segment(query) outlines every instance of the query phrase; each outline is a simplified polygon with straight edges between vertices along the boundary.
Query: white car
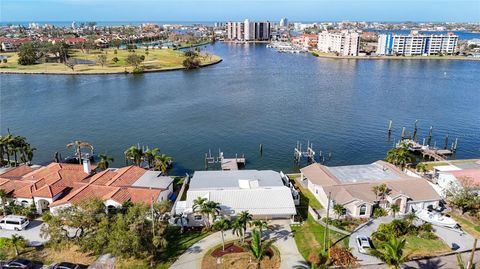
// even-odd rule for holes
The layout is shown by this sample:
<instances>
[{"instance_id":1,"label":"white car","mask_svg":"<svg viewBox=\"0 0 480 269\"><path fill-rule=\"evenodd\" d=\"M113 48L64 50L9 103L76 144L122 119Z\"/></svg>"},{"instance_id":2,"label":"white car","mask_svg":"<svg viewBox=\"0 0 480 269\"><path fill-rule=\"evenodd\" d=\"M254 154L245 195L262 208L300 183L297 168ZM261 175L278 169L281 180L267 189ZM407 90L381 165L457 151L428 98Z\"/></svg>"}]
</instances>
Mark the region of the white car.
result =
<instances>
[{"instance_id":1,"label":"white car","mask_svg":"<svg viewBox=\"0 0 480 269\"><path fill-rule=\"evenodd\" d=\"M357 246L358 250L360 253L369 254L370 249L372 249L374 248L370 238L366 236L357 236L356 239Z\"/></svg>"},{"instance_id":2,"label":"white car","mask_svg":"<svg viewBox=\"0 0 480 269\"><path fill-rule=\"evenodd\" d=\"M0 229L13 230L18 231L23 230L29 225L29 221L26 217L22 216L13 215L9 215L4 218L0 219Z\"/></svg>"}]
</instances>

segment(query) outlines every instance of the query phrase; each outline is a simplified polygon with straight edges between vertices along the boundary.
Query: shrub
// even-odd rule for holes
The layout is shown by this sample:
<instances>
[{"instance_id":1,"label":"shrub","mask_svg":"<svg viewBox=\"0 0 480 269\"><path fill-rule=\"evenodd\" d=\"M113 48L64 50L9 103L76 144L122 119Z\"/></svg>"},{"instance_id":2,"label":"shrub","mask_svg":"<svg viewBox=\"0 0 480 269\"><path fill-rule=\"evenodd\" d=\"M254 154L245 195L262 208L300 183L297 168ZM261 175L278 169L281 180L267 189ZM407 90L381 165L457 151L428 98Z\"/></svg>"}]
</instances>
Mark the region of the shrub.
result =
<instances>
[{"instance_id":1,"label":"shrub","mask_svg":"<svg viewBox=\"0 0 480 269\"><path fill-rule=\"evenodd\" d=\"M7 63L8 61L5 57L2 61L3 63Z\"/></svg>"},{"instance_id":2,"label":"shrub","mask_svg":"<svg viewBox=\"0 0 480 269\"><path fill-rule=\"evenodd\" d=\"M419 234L419 237L424 239L428 239L432 240L437 239L437 236L432 232L423 232Z\"/></svg>"},{"instance_id":3,"label":"shrub","mask_svg":"<svg viewBox=\"0 0 480 269\"><path fill-rule=\"evenodd\" d=\"M376 207L373 212L373 217L375 218L377 218L381 217L386 216L388 215L387 211L383 208L380 207Z\"/></svg>"}]
</instances>

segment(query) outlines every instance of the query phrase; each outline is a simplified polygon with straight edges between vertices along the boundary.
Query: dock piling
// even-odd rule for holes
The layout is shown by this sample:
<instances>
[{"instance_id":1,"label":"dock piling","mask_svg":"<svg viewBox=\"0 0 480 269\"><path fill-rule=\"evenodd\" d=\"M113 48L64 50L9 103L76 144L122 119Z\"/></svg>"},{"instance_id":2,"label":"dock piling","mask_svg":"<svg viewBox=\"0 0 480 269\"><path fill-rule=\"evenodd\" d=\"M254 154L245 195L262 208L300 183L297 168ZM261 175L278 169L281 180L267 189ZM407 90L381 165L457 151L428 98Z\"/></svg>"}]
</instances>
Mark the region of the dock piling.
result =
<instances>
[{"instance_id":1,"label":"dock piling","mask_svg":"<svg viewBox=\"0 0 480 269\"><path fill-rule=\"evenodd\" d=\"M445 144L444 149L447 149L448 147L448 135L449 137L448 132L445 137Z\"/></svg>"},{"instance_id":2,"label":"dock piling","mask_svg":"<svg viewBox=\"0 0 480 269\"><path fill-rule=\"evenodd\" d=\"M433 126L430 126L429 131L428 140L427 144L430 145L431 143L432 136Z\"/></svg>"}]
</instances>

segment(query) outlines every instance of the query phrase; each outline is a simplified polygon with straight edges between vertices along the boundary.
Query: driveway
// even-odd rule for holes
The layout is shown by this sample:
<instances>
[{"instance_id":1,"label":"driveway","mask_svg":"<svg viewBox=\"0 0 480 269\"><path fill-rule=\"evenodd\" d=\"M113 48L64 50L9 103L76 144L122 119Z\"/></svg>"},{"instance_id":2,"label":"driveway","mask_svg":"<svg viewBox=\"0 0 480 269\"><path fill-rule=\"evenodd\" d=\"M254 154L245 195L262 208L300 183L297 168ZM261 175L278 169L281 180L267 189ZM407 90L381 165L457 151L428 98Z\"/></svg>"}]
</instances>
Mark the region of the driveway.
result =
<instances>
[{"instance_id":1,"label":"driveway","mask_svg":"<svg viewBox=\"0 0 480 269\"><path fill-rule=\"evenodd\" d=\"M349 243L349 247L351 250L353 255L358 258L361 265L373 264L377 264L382 263L379 259L370 255L360 253L357 248L356 237L359 236L366 236L371 237L371 234L377 230L380 224L384 223L388 223L392 221L394 217L388 216L374 219L369 223L363 226L359 229L354 232L350 235Z\"/></svg>"},{"instance_id":2,"label":"driveway","mask_svg":"<svg viewBox=\"0 0 480 269\"><path fill-rule=\"evenodd\" d=\"M305 264L304 259L298 251L297 247L291 232L289 220L275 220L268 223L274 228L266 233L265 231L267 237L276 240L274 244L279 250L281 255L281 269L291 269L297 266L304 266ZM221 244L221 236L220 232L217 232L199 241L188 249L180 256L170 268L173 269L192 269L201 268L201 264L203 257L208 250L216 245ZM231 229L225 232L225 241L236 239L238 237L232 234Z\"/></svg>"},{"instance_id":3,"label":"driveway","mask_svg":"<svg viewBox=\"0 0 480 269\"><path fill-rule=\"evenodd\" d=\"M28 226L26 230L18 231L14 231L10 230L0 229L0 237L9 238L11 238L12 235L16 234L21 236L28 240L28 245L35 246L41 245L47 241L49 241L48 240L41 237L40 234L41 228L43 224L43 222L38 220L32 220Z\"/></svg>"},{"instance_id":4,"label":"driveway","mask_svg":"<svg viewBox=\"0 0 480 269\"><path fill-rule=\"evenodd\" d=\"M460 233L457 231L443 227L437 226L433 226L435 234L441 238L445 243L455 251L459 252L469 250L473 248L474 238L470 234L466 233Z\"/></svg>"}]
</instances>

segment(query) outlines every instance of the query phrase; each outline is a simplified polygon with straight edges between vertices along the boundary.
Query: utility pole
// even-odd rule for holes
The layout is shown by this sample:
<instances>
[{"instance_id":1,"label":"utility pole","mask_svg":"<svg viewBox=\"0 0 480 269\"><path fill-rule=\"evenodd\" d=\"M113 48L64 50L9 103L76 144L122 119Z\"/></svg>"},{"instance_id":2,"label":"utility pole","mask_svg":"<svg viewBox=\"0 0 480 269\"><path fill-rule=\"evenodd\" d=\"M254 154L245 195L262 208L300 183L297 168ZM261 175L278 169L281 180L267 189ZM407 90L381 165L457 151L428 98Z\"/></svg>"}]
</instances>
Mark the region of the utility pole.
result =
<instances>
[{"instance_id":1,"label":"utility pole","mask_svg":"<svg viewBox=\"0 0 480 269\"><path fill-rule=\"evenodd\" d=\"M467 264L467 269L472 269L474 268L473 263L474 254L476 249L477 244L477 240L479 239L475 238L474 241L473 248L472 248L468 263Z\"/></svg>"},{"instance_id":2,"label":"utility pole","mask_svg":"<svg viewBox=\"0 0 480 269\"><path fill-rule=\"evenodd\" d=\"M327 243L329 220L330 200L331 202L331 192L329 192L328 197L327 207L326 224L324 232L324 250L326 253L327 249Z\"/></svg>"}]
</instances>

